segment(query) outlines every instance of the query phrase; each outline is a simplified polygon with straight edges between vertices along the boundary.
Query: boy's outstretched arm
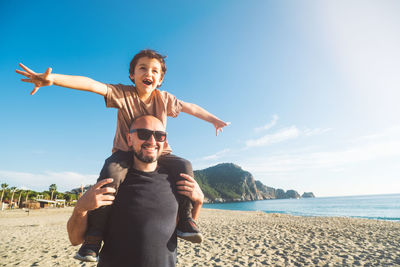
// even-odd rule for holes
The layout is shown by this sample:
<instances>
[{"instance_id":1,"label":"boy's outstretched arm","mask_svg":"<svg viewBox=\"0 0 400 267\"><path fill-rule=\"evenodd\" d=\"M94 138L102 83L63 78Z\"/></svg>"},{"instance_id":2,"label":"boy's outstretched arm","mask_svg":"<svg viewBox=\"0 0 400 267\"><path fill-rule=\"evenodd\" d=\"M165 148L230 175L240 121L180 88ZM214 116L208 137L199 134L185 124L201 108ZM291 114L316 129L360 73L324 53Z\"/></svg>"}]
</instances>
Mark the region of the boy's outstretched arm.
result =
<instances>
[{"instance_id":1,"label":"boy's outstretched arm","mask_svg":"<svg viewBox=\"0 0 400 267\"><path fill-rule=\"evenodd\" d=\"M27 79L21 79L21 81L35 84L31 95L35 94L39 89L41 87L47 86L56 85L73 89L92 92L105 96L107 92L107 85L96 81L87 77L80 76L76 76L57 74L51 74L52 69L48 68L45 73L36 73L21 63L18 65L25 71L16 70L17 73L27 77Z\"/></svg>"},{"instance_id":2,"label":"boy's outstretched arm","mask_svg":"<svg viewBox=\"0 0 400 267\"><path fill-rule=\"evenodd\" d=\"M219 132L223 132L222 128L230 124L230 122L225 122L221 120L215 116L199 106L195 104L191 103L183 102L182 107L182 111L186 113L206 121L212 123L216 129L216 135L218 136Z\"/></svg>"}]
</instances>

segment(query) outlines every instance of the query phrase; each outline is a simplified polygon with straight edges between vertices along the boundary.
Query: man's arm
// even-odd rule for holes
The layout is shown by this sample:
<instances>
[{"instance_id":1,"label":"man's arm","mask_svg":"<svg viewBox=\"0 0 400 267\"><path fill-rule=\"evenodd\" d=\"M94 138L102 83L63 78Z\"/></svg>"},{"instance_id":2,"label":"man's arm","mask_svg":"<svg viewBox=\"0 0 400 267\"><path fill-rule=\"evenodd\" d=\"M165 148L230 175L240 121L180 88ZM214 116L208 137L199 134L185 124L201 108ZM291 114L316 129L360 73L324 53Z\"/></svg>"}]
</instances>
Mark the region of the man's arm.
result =
<instances>
[{"instance_id":1,"label":"man's arm","mask_svg":"<svg viewBox=\"0 0 400 267\"><path fill-rule=\"evenodd\" d=\"M84 242L84 238L87 227L88 222L87 221L87 212L80 212L76 209L74 208L73 212L67 223L67 228L69 239L72 245L75 246L80 244Z\"/></svg>"},{"instance_id":2,"label":"man's arm","mask_svg":"<svg viewBox=\"0 0 400 267\"><path fill-rule=\"evenodd\" d=\"M183 102L182 105L182 111L186 113L194 116L200 119L204 120L213 124L216 129L216 135L218 135L219 131L222 132L222 128L230 124L230 122L225 122L221 120L206 110L195 104L191 103Z\"/></svg>"},{"instance_id":3,"label":"man's arm","mask_svg":"<svg viewBox=\"0 0 400 267\"><path fill-rule=\"evenodd\" d=\"M72 214L67 223L67 228L69 239L72 245L78 245L83 243L85 234L87 227L87 223L88 211L93 210L105 205L109 205L113 204L114 196L108 194L115 193L115 189L111 187L100 188L104 185L112 182L114 180L110 178L102 180L90 188L77 202Z\"/></svg>"},{"instance_id":4,"label":"man's arm","mask_svg":"<svg viewBox=\"0 0 400 267\"><path fill-rule=\"evenodd\" d=\"M21 81L35 84L31 95L35 94L39 89L41 87L55 85L78 90L87 91L99 94L105 96L107 92L107 85L89 78L88 77L57 74L51 74L52 69L48 68L45 73L36 73L21 63L20 62L19 66L26 71L16 70L17 73L23 75L29 79L21 79Z\"/></svg>"},{"instance_id":5,"label":"man's arm","mask_svg":"<svg viewBox=\"0 0 400 267\"><path fill-rule=\"evenodd\" d=\"M192 217L195 221L198 217L200 212L200 210L204 201L204 195L199 185L198 184L194 179L194 178L186 174L180 173L181 177L185 178L187 180L181 180L176 183L177 187L178 193L183 195L187 197L193 202Z\"/></svg>"}]
</instances>

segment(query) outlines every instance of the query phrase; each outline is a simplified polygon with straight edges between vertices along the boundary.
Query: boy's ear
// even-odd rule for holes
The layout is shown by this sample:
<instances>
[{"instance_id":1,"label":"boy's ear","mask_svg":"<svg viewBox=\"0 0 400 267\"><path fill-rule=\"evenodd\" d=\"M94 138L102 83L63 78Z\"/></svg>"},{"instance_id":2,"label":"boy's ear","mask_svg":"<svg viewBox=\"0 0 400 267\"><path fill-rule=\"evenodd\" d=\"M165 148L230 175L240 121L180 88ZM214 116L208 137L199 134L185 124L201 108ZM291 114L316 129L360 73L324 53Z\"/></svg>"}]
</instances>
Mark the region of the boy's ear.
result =
<instances>
[{"instance_id":1,"label":"boy's ear","mask_svg":"<svg viewBox=\"0 0 400 267\"><path fill-rule=\"evenodd\" d=\"M129 74L129 78L132 80L134 80L134 74Z\"/></svg>"},{"instance_id":2,"label":"boy's ear","mask_svg":"<svg viewBox=\"0 0 400 267\"><path fill-rule=\"evenodd\" d=\"M161 78L157 87L157 88L161 86L163 81L163 78Z\"/></svg>"}]
</instances>

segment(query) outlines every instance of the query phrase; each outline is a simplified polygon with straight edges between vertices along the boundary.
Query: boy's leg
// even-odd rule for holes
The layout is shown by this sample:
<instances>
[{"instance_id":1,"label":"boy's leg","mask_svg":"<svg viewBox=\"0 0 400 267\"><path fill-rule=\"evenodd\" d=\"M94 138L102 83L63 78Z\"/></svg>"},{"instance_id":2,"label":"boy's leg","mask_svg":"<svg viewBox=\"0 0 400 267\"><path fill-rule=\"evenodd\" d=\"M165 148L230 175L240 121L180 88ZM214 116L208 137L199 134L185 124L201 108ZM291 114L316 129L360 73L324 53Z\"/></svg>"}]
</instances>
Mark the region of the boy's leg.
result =
<instances>
[{"instance_id":1,"label":"boy's leg","mask_svg":"<svg viewBox=\"0 0 400 267\"><path fill-rule=\"evenodd\" d=\"M100 249L103 236L111 208L111 206L104 206L92 211L88 213L88 226L85 237L85 241L74 258L81 260L86 261L97 261L98 254ZM124 180L133 159L133 152L117 151L106 160L98 178L97 182L107 178L113 178L113 182L104 186L110 186L115 188L117 194L119 186Z\"/></svg>"},{"instance_id":2,"label":"boy's leg","mask_svg":"<svg viewBox=\"0 0 400 267\"><path fill-rule=\"evenodd\" d=\"M180 238L187 240L194 243L198 243L202 242L202 235L198 229L197 226L192 218L191 212L193 207L190 199L180 194L178 197L179 204L178 215L179 221L178 219L177 233ZM175 182L176 182L185 178L180 177L180 173L188 174L189 176L194 177L194 175L191 163L187 160L176 156L172 154L168 154L160 157L158 161L160 165L167 169L168 173L174 178Z\"/></svg>"}]
</instances>

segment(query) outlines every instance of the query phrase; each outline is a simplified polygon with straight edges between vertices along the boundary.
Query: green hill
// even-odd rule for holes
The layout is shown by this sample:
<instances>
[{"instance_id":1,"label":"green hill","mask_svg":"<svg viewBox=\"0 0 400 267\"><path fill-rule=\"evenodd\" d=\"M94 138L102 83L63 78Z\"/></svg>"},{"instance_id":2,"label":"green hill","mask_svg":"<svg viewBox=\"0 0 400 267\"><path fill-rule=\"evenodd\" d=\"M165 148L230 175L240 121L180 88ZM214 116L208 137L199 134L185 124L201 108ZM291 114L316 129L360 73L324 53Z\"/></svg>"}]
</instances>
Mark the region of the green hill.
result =
<instances>
[{"instance_id":1,"label":"green hill","mask_svg":"<svg viewBox=\"0 0 400 267\"><path fill-rule=\"evenodd\" d=\"M242 169L241 167L232 163L224 163L201 170L194 171L195 177L205 196L207 202L221 202L244 201L249 201L280 198L300 198L300 195L294 190L289 190L286 192L281 189L276 189L266 186L259 181L256 181L251 173Z\"/></svg>"}]
</instances>

